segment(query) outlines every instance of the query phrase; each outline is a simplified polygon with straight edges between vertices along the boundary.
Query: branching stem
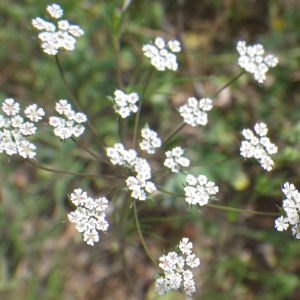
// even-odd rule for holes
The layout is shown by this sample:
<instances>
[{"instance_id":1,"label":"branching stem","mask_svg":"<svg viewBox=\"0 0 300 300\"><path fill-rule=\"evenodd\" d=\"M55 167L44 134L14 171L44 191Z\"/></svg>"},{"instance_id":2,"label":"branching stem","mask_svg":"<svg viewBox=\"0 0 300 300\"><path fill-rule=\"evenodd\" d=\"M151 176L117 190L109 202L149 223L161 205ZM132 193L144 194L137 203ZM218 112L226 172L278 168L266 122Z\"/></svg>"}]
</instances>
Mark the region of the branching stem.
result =
<instances>
[{"instance_id":1,"label":"branching stem","mask_svg":"<svg viewBox=\"0 0 300 300\"><path fill-rule=\"evenodd\" d=\"M154 68L151 68L151 69L147 78L143 89L142 94L140 98L138 111L136 115L134 127L134 132L132 146L135 150L136 146L137 134L140 117L142 106L146 89L150 80L151 76L153 72Z\"/></svg>"},{"instance_id":2,"label":"branching stem","mask_svg":"<svg viewBox=\"0 0 300 300\"><path fill-rule=\"evenodd\" d=\"M106 164L110 165L111 163L108 161L104 159L98 155L91 151L87 148L81 144L74 138L72 136L71 140L72 139L75 144L76 144L81 148L91 155L91 156L100 161Z\"/></svg>"},{"instance_id":3,"label":"branching stem","mask_svg":"<svg viewBox=\"0 0 300 300\"><path fill-rule=\"evenodd\" d=\"M65 87L70 97L72 102L77 110L81 112L82 112L82 110L79 104L79 103L71 90L65 78L61 65L59 60L58 55L55 55L55 60L60 74ZM99 140L102 147L105 148L105 144L101 137L99 135L97 131L90 121L88 120L87 119L87 123L89 127L94 134Z\"/></svg>"},{"instance_id":4,"label":"branching stem","mask_svg":"<svg viewBox=\"0 0 300 300\"><path fill-rule=\"evenodd\" d=\"M155 258L150 252L145 242L140 226L137 212L136 201L134 201L133 204L134 213L136 224L137 229L140 240L143 246L145 251L153 263L158 267L159 267L157 262Z\"/></svg>"},{"instance_id":5,"label":"branching stem","mask_svg":"<svg viewBox=\"0 0 300 300\"><path fill-rule=\"evenodd\" d=\"M257 211L252 211L248 210L240 209L229 207L219 205L211 204L206 204L206 206L213 208L230 211L240 213L244 213L257 215L272 216L279 216L280 214L281 213L276 213ZM184 198L185 196L185 195L174 193L166 190L161 187L157 186L156 186L158 191L159 191L162 193L170 195L175 197Z\"/></svg>"},{"instance_id":6,"label":"branching stem","mask_svg":"<svg viewBox=\"0 0 300 300\"><path fill-rule=\"evenodd\" d=\"M32 165L33 165L38 168L49 172L61 174L68 175L83 177L96 177L108 179L112 179L123 178L109 175L87 174L89 173L79 173L64 171L57 170L43 166L35 162L31 159L25 159L25 161L26 161Z\"/></svg>"}]
</instances>

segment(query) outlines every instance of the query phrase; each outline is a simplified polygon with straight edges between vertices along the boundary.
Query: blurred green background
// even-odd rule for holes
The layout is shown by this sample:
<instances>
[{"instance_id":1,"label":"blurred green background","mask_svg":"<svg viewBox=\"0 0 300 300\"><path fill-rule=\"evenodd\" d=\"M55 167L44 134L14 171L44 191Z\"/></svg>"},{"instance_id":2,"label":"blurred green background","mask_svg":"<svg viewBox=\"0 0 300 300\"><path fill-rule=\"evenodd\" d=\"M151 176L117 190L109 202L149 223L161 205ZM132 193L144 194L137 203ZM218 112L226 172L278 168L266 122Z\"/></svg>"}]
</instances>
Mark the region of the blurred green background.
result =
<instances>
[{"instance_id":1,"label":"blurred green background","mask_svg":"<svg viewBox=\"0 0 300 300\"><path fill-rule=\"evenodd\" d=\"M300 78L300 34L299 27L300 5L298 1L218 0L160 0L133 0L122 20L120 43L120 63L125 91L142 93L150 63L142 55L141 46L158 36L168 39L181 38L183 50L179 57L179 72L154 72L147 88L142 114L141 127L146 123L163 138L182 122L176 109L191 96L212 97L216 91L238 74L236 44L239 40L263 44L267 52L277 55L281 64L268 72L266 83L259 85L249 75L244 75L236 82L213 99L215 108L209 113L209 124L204 128L192 128L187 126L150 160L154 170L161 170L165 151L179 145L186 148L185 155L194 163L203 164L188 170L192 175L205 174L220 187L219 204L242 209L277 212L283 198L280 186L287 180L299 188ZM101 241L93 247L84 244L74 226L66 220L72 208L66 196L79 186L95 196L105 193L119 184L99 178L83 178L49 173L35 168L17 156L0 155L0 299L56 300L87 299L161 299L154 291L153 275L159 272L144 253L137 236L131 208L122 206L125 200L122 192L110 192L108 197L111 201L108 217L110 224L107 234L101 234ZM153 200L138 204L142 228L151 251L157 258L174 247L185 235L194 242L195 252L201 259L201 266L195 273L197 291L193 299L296 300L300 298L300 242L294 240L290 231L279 233L274 228L274 217L239 214L208 208L188 210L183 199L159 194ZM117 117L107 96L112 96L117 86L112 36L124 3L120 0L102 1L63 0L55 2L63 6L65 19L84 28L85 35L78 39L75 51L62 53L59 56L66 79L87 115L107 145L119 142ZM30 20L38 16L45 18L45 7L50 3L42 0L7 1L1 0L0 5L0 100L12 97L24 108L29 104L36 103L44 108L49 116L53 115L55 100L70 99L58 73L54 58L43 53ZM81 173L108 174L114 171L94 160L70 141L62 142L52 134L45 118L32 140L37 146L37 159L40 164L55 169ZM270 138L280 149L274 159L276 168L271 172L266 172L256 163L250 160L244 161L239 155L240 130L252 127L257 120L268 124ZM153 180L171 192L183 193L184 174L171 175L163 173ZM102 151L88 128L79 142L96 152ZM125 137L131 140L134 118L129 118ZM163 299L183 299L178 291L166 295ZM121 210L125 210L125 227L118 227ZM131 146L126 138L123 143Z\"/></svg>"}]
</instances>

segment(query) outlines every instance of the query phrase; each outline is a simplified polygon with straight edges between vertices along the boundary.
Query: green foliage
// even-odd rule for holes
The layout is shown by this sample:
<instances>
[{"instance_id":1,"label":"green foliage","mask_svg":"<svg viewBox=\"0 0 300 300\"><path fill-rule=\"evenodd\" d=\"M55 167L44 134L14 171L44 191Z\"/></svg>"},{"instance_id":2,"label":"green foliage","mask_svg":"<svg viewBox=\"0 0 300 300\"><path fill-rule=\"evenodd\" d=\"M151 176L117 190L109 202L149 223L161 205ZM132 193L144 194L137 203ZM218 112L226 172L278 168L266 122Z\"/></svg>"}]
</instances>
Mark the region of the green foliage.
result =
<instances>
[{"instance_id":1,"label":"green foliage","mask_svg":"<svg viewBox=\"0 0 300 300\"><path fill-rule=\"evenodd\" d=\"M66 0L62 4L66 18L84 28L85 35L78 40L75 51L59 55L66 79L84 111L107 145L119 142L117 118L113 111L111 98L117 86L115 67L116 47L120 47L120 63L125 91L142 93L150 69L141 52L141 46L158 35L175 36L178 13L185 17L184 25L186 52L181 55L179 72L154 72L147 88L140 125L148 124L158 132L160 137L166 137L182 120L176 110L189 96L197 95L197 87L203 85L209 98L239 72L235 49L236 41L246 36L250 42L259 42L279 57L280 65L271 72L265 85L260 86L245 74L229 88L214 99L215 107L209 115L208 126L201 128L191 128L187 126L164 147L164 152L179 144L186 149L186 154L196 166L188 170L193 174L204 174L219 185L221 192L213 203L236 208L272 212L277 212L282 200L281 185L288 180L300 188L299 171L300 114L299 97L299 7L274 1L188 1L181 7L173 1L132 1L126 10L122 9L124 1L84 1ZM122 255L129 260L128 269L133 279L145 293L139 299L157 299L152 282L138 281L142 276L149 278L158 271L149 265L137 237L132 209L121 192L112 199L112 210L109 216L111 225L107 235L93 248L83 245L80 236L66 220L71 207L66 195L79 186L96 194L105 194L120 185L101 178L85 178L50 173L37 169L20 159L6 156L2 153L0 157L0 299L112 299L114 294L119 300L116 285L127 296L127 285ZM197 247L202 261L197 279L200 287L194 299L292 299L299 299L299 267L297 263L300 247L290 233L278 233L274 228L274 217L258 216L219 211L212 208L188 208L182 198L160 194L138 206L142 230L156 258L168 251L184 236L189 236ZM40 47L30 20L37 16L44 17L47 2L35 0L14 1L2 0L0 4L0 65L0 98L13 97L24 108L32 102L44 107L49 115L53 114L55 100L69 98L52 57L45 55ZM108 168L78 149L72 141L61 142L53 136L49 127L45 123L39 129L34 141L38 146L38 163L50 168L78 173L104 174ZM239 158L240 130L254 126L255 121L265 121L268 125L271 139L280 149L275 159L276 169L266 174L257 163ZM182 195L186 176L181 173L170 176L157 163L165 158L161 151L152 162L161 172L153 178L167 190ZM95 152L100 152L101 146L87 129L80 142ZM134 122L129 119L126 144L131 145ZM163 299L182 299L179 293L170 293ZM124 235L119 245L111 239ZM124 210L122 228L118 211Z\"/></svg>"}]
</instances>

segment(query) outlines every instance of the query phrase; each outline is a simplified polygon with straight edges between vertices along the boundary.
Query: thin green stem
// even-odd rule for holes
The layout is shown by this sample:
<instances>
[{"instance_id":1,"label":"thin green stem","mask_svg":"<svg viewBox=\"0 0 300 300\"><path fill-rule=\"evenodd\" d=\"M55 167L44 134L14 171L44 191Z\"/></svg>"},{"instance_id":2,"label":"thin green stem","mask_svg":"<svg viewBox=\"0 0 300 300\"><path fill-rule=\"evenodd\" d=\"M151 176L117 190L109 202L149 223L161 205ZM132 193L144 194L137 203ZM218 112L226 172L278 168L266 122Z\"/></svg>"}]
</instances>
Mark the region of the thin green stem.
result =
<instances>
[{"instance_id":1,"label":"thin green stem","mask_svg":"<svg viewBox=\"0 0 300 300\"><path fill-rule=\"evenodd\" d=\"M219 94L225 89L229 86L234 82L245 73L245 71L241 71L239 74L226 84L217 91L213 96L214 99L218 94Z\"/></svg>"},{"instance_id":2,"label":"thin green stem","mask_svg":"<svg viewBox=\"0 0 300 300\"><path fill-rule=\"evenodd\" d=\"M193 163L189 165L190 166L183 168L186 169L198 166L205 166L212 165L225 162L228 161L239 159L240 159L240 157L237 157L233 158L228 158L212 162L202 163Z\"/></svg>"},{"instance_id":3,"label":"thin green stem","mask_svg":"<svg viewBox=\"0 0 300 300\"><path fill-rule=\"evenodd\" d=\"M91 155L91 156L100 161L106 164L110 165L111 163L108 161L104 159L98 155L94 153L87 148L81 144L74 138L72 136L71 140L72 139L75 144L76 144L81 148Z\"/></svg>"},{"instance_id":4,"label":"thin green stem","mask_svg":"<svg viewBox=\"0 0 300 300\"><path fill-rule=\"evenodd\" d=\"M120 56L119 41L119 37L118 32L117 34L112 36L112 40L114 53L115 63L115 69L116 73L117 85L118 89L123 89L123 85L121 72L120 61Z\"/></svg>"},{"instance_id":5,"label":"thin green stem","mask_svg":"<svg viewBox=\"0 0 300 300\"><path fill-rule=\"evenodd\" d=\"M25 159L25 161L26 161L32 165L33 165L38 168L49 172L61 174L68 175L76 176L81 177L95 177L102 178L111 179L122 178L120 177L119 177L107 175L90 174L86 173L79 173L64 171L57 170L43 166L37 163L30 159Z\"/></svg>"},{"instance_id":6,"label":"thin green stem","mask_svg":"<svg viewBox=\"0 0 300 300\"><path fill-rule=\"evenodd\" d=\"M155 68L151 68L151 69L144 85L144 86L141 97L139 102L139 106L138 111L136 115L134 127L134 132L132 146L135 150L136 146L137 134L140 117L142 106L146 90L152 74L154 69Z\"/></svg>"},{"instance_id":7,"label":"thin green stem","mask_svg":"<svg viewBox=\"0 0 300 300\"><path fill-rule=\"evenodd\" d=\"M213 208L229 211L230 211L238 213L244 213L257 215L270 216L278 216L281 214L279 213L264 212L260 211L252 211L248 210L240 209L229 207L219 205L211 204L206 204L206 206Z\"/></svg>"},{"instance_id":8,"label":"thin green stem","mask_svg":"<svg viewBox=\"0 0 300 300\"><path fill-rule=\"evenodd\" d=\"M112 34L112 43L114 54L115 68L115 72L117 83L117 87L119 90L123 90L123 85L121 69L120 62L120 55L119 38L119 34L117 31L116 33ZM127 125L125 120L120 116L118 119L118 129L119 137L122 144L126 139L126 129Z\"/></svg>"},{"instance_id":9,"label":"thin green stem","mask_svg":"<svg viewBox=\"0 0 300 300\"><path fill-rule=\"evenodd\" d=\"M65 78L61 65L59 60L58 55L55 55L55 60L60 74L65 87L70 97L72 102L77 110L81 112L82 112L82 110L79 104L79 103L71 90ZM102 147L105 148L105 144L101 137L99 135L97 131L90 121L88 120L87 119L87 123L89 127L94 134L99 140Z\"/></svg>"},{"instance_id":10,"label":"thin green stem","mask_svg":"<svg viewBox=\"0 0 300 300\"><path fill-rule=\"evenodd\" d=\"M123 235L124 233L124 228L126 209L129 207L130 203L130 194L126 193L125 199L123 199L122 205L120 211L121 215L119 220L117 234L118 240L119 250L121 257L121 261L122 263L124 276L127 280L133 290L134 290L134 284L130 275L128 266L125 255L126 251L125 252L126 243Z\"/></svg>"},{"instance_id":11,"label":"thin green stem","mask_svg":"<svg viewBox=\"0 0 300 300\"><path fill-rule=\"evenodd\" d=\"M153 263L158 267L159 267L157 262L155 258L150 252L145 242L140 226L137 212L136 201L134 201L133 204L134 213L136 224L137 229L140 240L143 246L145 251Z\"/></svg>"},{"instance_id":12,"label":"thin green stem","mask_svg":"<svg viewBox=\"0 0 300 300\"><path fill-rule=\"evenodd\" d=\"M163 140L162 145L166 143L175 135L188 124L184 122L182 123L168 136Z\"/></svg>"},{"instance_id":13,"label":"thin green stem","mask_svg":"<svg viewBox=\"0 0 300 300\"><path fill-rule=\"evenodd\" d=\"M244 74L244 71L243 71L240 73L225 85L216 92L213 97L214 98L226 88L229 86L240 77ZM183 123L178 126L178 128L173 131L169 136L164 139L162 145L166 143L175 135L182 129L187 125L187 124L183 122Z\"/></svg>"},{"instance_id":14,"label":"thin green stem","mask_svg":"<svg viewBox=\"0 0 300 300\"><path fill-rule=\"evenodd\" d=\"M280 215L279 213L275 213L256 211L252 211L248 210L240 209L229 207L219 205L211 204L206 204L206 206L213 208L230 211L239 213L243 213L259 215L270 216L278 216ZM175 197L184 198L185 196L185 195L174 193L166 190L161 187L157 186L156 186L158 191L159 191L162 193L170 195Z\"/></svg>"}]
</instances>

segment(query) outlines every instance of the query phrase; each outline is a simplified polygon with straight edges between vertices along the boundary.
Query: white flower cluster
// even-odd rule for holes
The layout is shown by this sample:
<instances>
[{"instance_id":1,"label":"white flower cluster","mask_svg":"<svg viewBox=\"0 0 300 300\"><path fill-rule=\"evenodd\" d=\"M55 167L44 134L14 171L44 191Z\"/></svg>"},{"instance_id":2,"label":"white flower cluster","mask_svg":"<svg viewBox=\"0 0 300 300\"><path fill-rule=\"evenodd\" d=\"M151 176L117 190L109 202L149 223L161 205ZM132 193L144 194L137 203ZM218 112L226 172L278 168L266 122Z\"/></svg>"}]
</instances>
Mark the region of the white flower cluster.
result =
<instances>
[{"instance_id":1,"label":"white flower cluster","mask_svg":"<svg viewBox=\"0 0 300 300\"><path fill-rule=\"evenodd\" d=\"M238 62L241 68L245 69L249 73L253 74L254 79L258 81L259 83L263 83L266 78L266 74L271 67L275 67L278 63L278 58L273 55L267 55L263 57L265 51L261 44L256 44L252 46L246 46L246 41L239 41L236 48L240 55Z\"/></svg>"},{"instance_id":2,"label":"white flower cluster","mask_svg":"<svg viewBox=\"0 0 300 300\"><path fill-rule=\"evenodd\" d=\"M184 188L185 194L185 199L187 203L192 204L197 204L197 203L201 206L202 206L208 203L210 195L212 195L216 194L219 190L218 186L216 186L214 182L210 181L208 181L206 176L204 175L199 175L197 178L192 175L188 174L186 178L186 181L188 185Z\"/></svg>"},{"instance_id":3,"label":"white flower cluster","mask_svg":"<svg viewBox=\"0 0 300 300\"><path fill-rule=\"evenodd\" d=\"M164 276L156 279L156 291L159 295L163 295L172 289L177 290L181 287L182 282L185 293L190 296L196 291L195 284L193 278L193 274L190 269L185 269L185 265L191 268L199 267L200 263L200 259L195 256L192 252L193 245L188 238L183 238L180 242L179 246L180 252L186 256L186 257L179 255L175 252L169 252L166 256L164 255L158 260L160 261L159 265L164 272Z\"/></svg>"},{"instance_id":4,"label":"white flower cluster","mask_svg":"<svg viewBox=\"0 0 300 300\"><path fill-rule=\"evenodd\" d=\"M283 187L282 190L286 197L286 198L287 199L283 200L283 204L282 207L285 213L285 216L278 217L275 221L275 228L279 231L286 231L290 224L292 227L292 233L296 239L300 239L300 194L293 184L286 182Z\"/></svg>"},{"instance_id":5,"label":"white flower cluster","mask_svg":"<svg viewBox=\"0 0 300 300\"><path fill-rule=\"evenodd\" d=\"M248 129L243 129L242 134L247 140L241 142L240 153L243 157L250 158L252 157L258 160L263 168L268 171L272 170L274 164L273 160L269 156L269 155L277 153L278 149L276 145L270 142L270 139L266 135L268 130L266 124L262 123L256 123L254 127L255 132L257 133L258 137L254 134L252 130Z\"/></svg>"},{"instance_id":6,"label":"white flower cluster","mask_svg":"<svg viewBox=\"0 0 300 300\"><path fill-rule=\"evenodd\" d=\"M166 160L164 161L164 165L172 170L172 172L179 172L180 168L180 166L184 167L188 167L190 163L189 159L182 157L184 150L180 147L176 147L171 150L172 151L167 151L166 154Z\"/></svg>"},{"instance_id":7,"label":"white flower cluster","mask_svg":"<svg viewBox=\"0 0 300 300\"><path fill-rule=\"evenodd\" d=\"M139 144L141 149L147 151L148 154L153 154L155 153L155 149L160 147L161 145L161 139L157 137L157 133L147 127L146 127L141 130L141 135L143 139Z\"/></svg>"},{"instance_id":8,"label":"white flower cluster","mask_svg":"<svg viewBox=\"0 0 300 300\"><path fill-rule=\"evenodd\" d=\"M105 218L106 216L105 211L108 205L108 201L105 197L101 197L97 199L95 199L88 197L86 192L83 192L80 188L74 190L70 197L70 199L75 206L77 207L75 211L68 214L68 218L70 222L76 223L76 228L79 232L83 232L84 241L88 244L93 246L95 242L99 242L99 235L97 230L106 231L109 225Z\"/></svg>"},{"instance_id":9,"label":"white flower cluster","mask_svg":"<svg viewBox=\"0 0 300 300\"><path fill-rule=\"evenodd\" d=\"M175 54L171 53L172 52L179 52L181 51L180 42L176 40L169 41L167 44L168 47L171 52L169 52L166 48L166 44L163 38L159 37L157 37L154 42L154 46L153 44L148 44L144 45L142 49L144 53L145 56L151 59L151 63L156 69L160 71L164 71L166 68L174 71L178 69L177 58Z\"/></svg>"},{"instance_id":10,"label":"white flower cluster","mask_svg":"<svg viewBox=\"0 0 300 300\"><path fill-rule=\"evenodd\" d=\"M29 105L24 111L25 116L32 122L24 121L23 117L19 116L20 107L19 103L15 102L13 98L9 98L4 100L2 104L2 109L7 117L0 116L0 153L4 152L8 155L18 154L24 158L32 158L36 155L35 150L36 149L35 145L31 143L27 140L25 136L29 136L35 134L37 128L33 122L37 122L42 119L45 114L44 110L40 108L35 104Z\"/></svg>"},{"instance_id":11,"label":"white flower cluster","mask_svg":"<svg viewBox=\"0 0 300 300\"><path fill-rule=\"evenodd\" d=\"M86 122L87 118L85 114L81 112L76 113L72 109L71 105L69 104L67 100L61 100L56 104L55 108L58 113L65 116L66 118L51 116L49 119L49 124L54 127L54 134L62 139L66 139L73 136L78 137L84 133L85 127L80 123Z\"/></svg>"},{"instance_id":12,"label":"white flower cluster","mask_svg":"<svg viewBox=\"0 0 300 300\"><path fill-rule=\"evenodd\" d=\"M184 106L179 107L179 111L180 115L184 118L184 122L194 127L198 125L203 125L203 126L207 124L208 120L206 111L208 111L212 109L212 100L208 98L204 98L199 100L199 103L196 98L192 97L191 97L189 98L188 99L188 104L182 105Z\"/></svg>"},{"instance_id":13,"label":"white flower cluster","mask_svg":"<svg viewBox=\"0 0 300 300\"><path fill-rule=\"evenodd\" d=\"M66 50L71 50L71 51L75 49L76 38L84 34L84 31L77 25L72 25L66 20L61 20L57 22L57 27L52 23L45 20L39 17L32 20L32 25L37 29L42 31L38 36L42 42L41 46L44 52L50 55L56 55L61 47ZM63 11L60 6L56 4L51 5L47 6L47 11L49 15L53 18L58 19L62 17Z\"/></svg>"},{"instance_id":14,"label":"white flower cluster","mask_svg":"<svg viewBox=\"0 0 300 300\"><path fill-rule=\"evenodd\" d=\"M129 116L131 112L135 113L138 111L138 107L135 103L139 100L139 97L137 93L126 94L122 91L120 90L116 90L114 94L115 96L114 100L115 102L114 108L115 112L119 114L123 118L125 118Z\"/></svg>"},{"instance_id":15,"label":"white flower cluster","mask_svg":"<svg viewBox=\"0 0 300 300\"><path fill-rule=\"evenodd\" d=\"M130 166L132 170L138 175L134 176L129 176L126 181L127 186L132 192L131 196L136 199L143 201L146 200L146 191L150 194L156 191L155 184L147 180L151 179L151 167L145 159L137 157L136 151L132 149L126 150L121 143L118 143L111 147L106 148L107 154L113 164L124 165L126 164Z\"/></svg>"}]
</instances>

